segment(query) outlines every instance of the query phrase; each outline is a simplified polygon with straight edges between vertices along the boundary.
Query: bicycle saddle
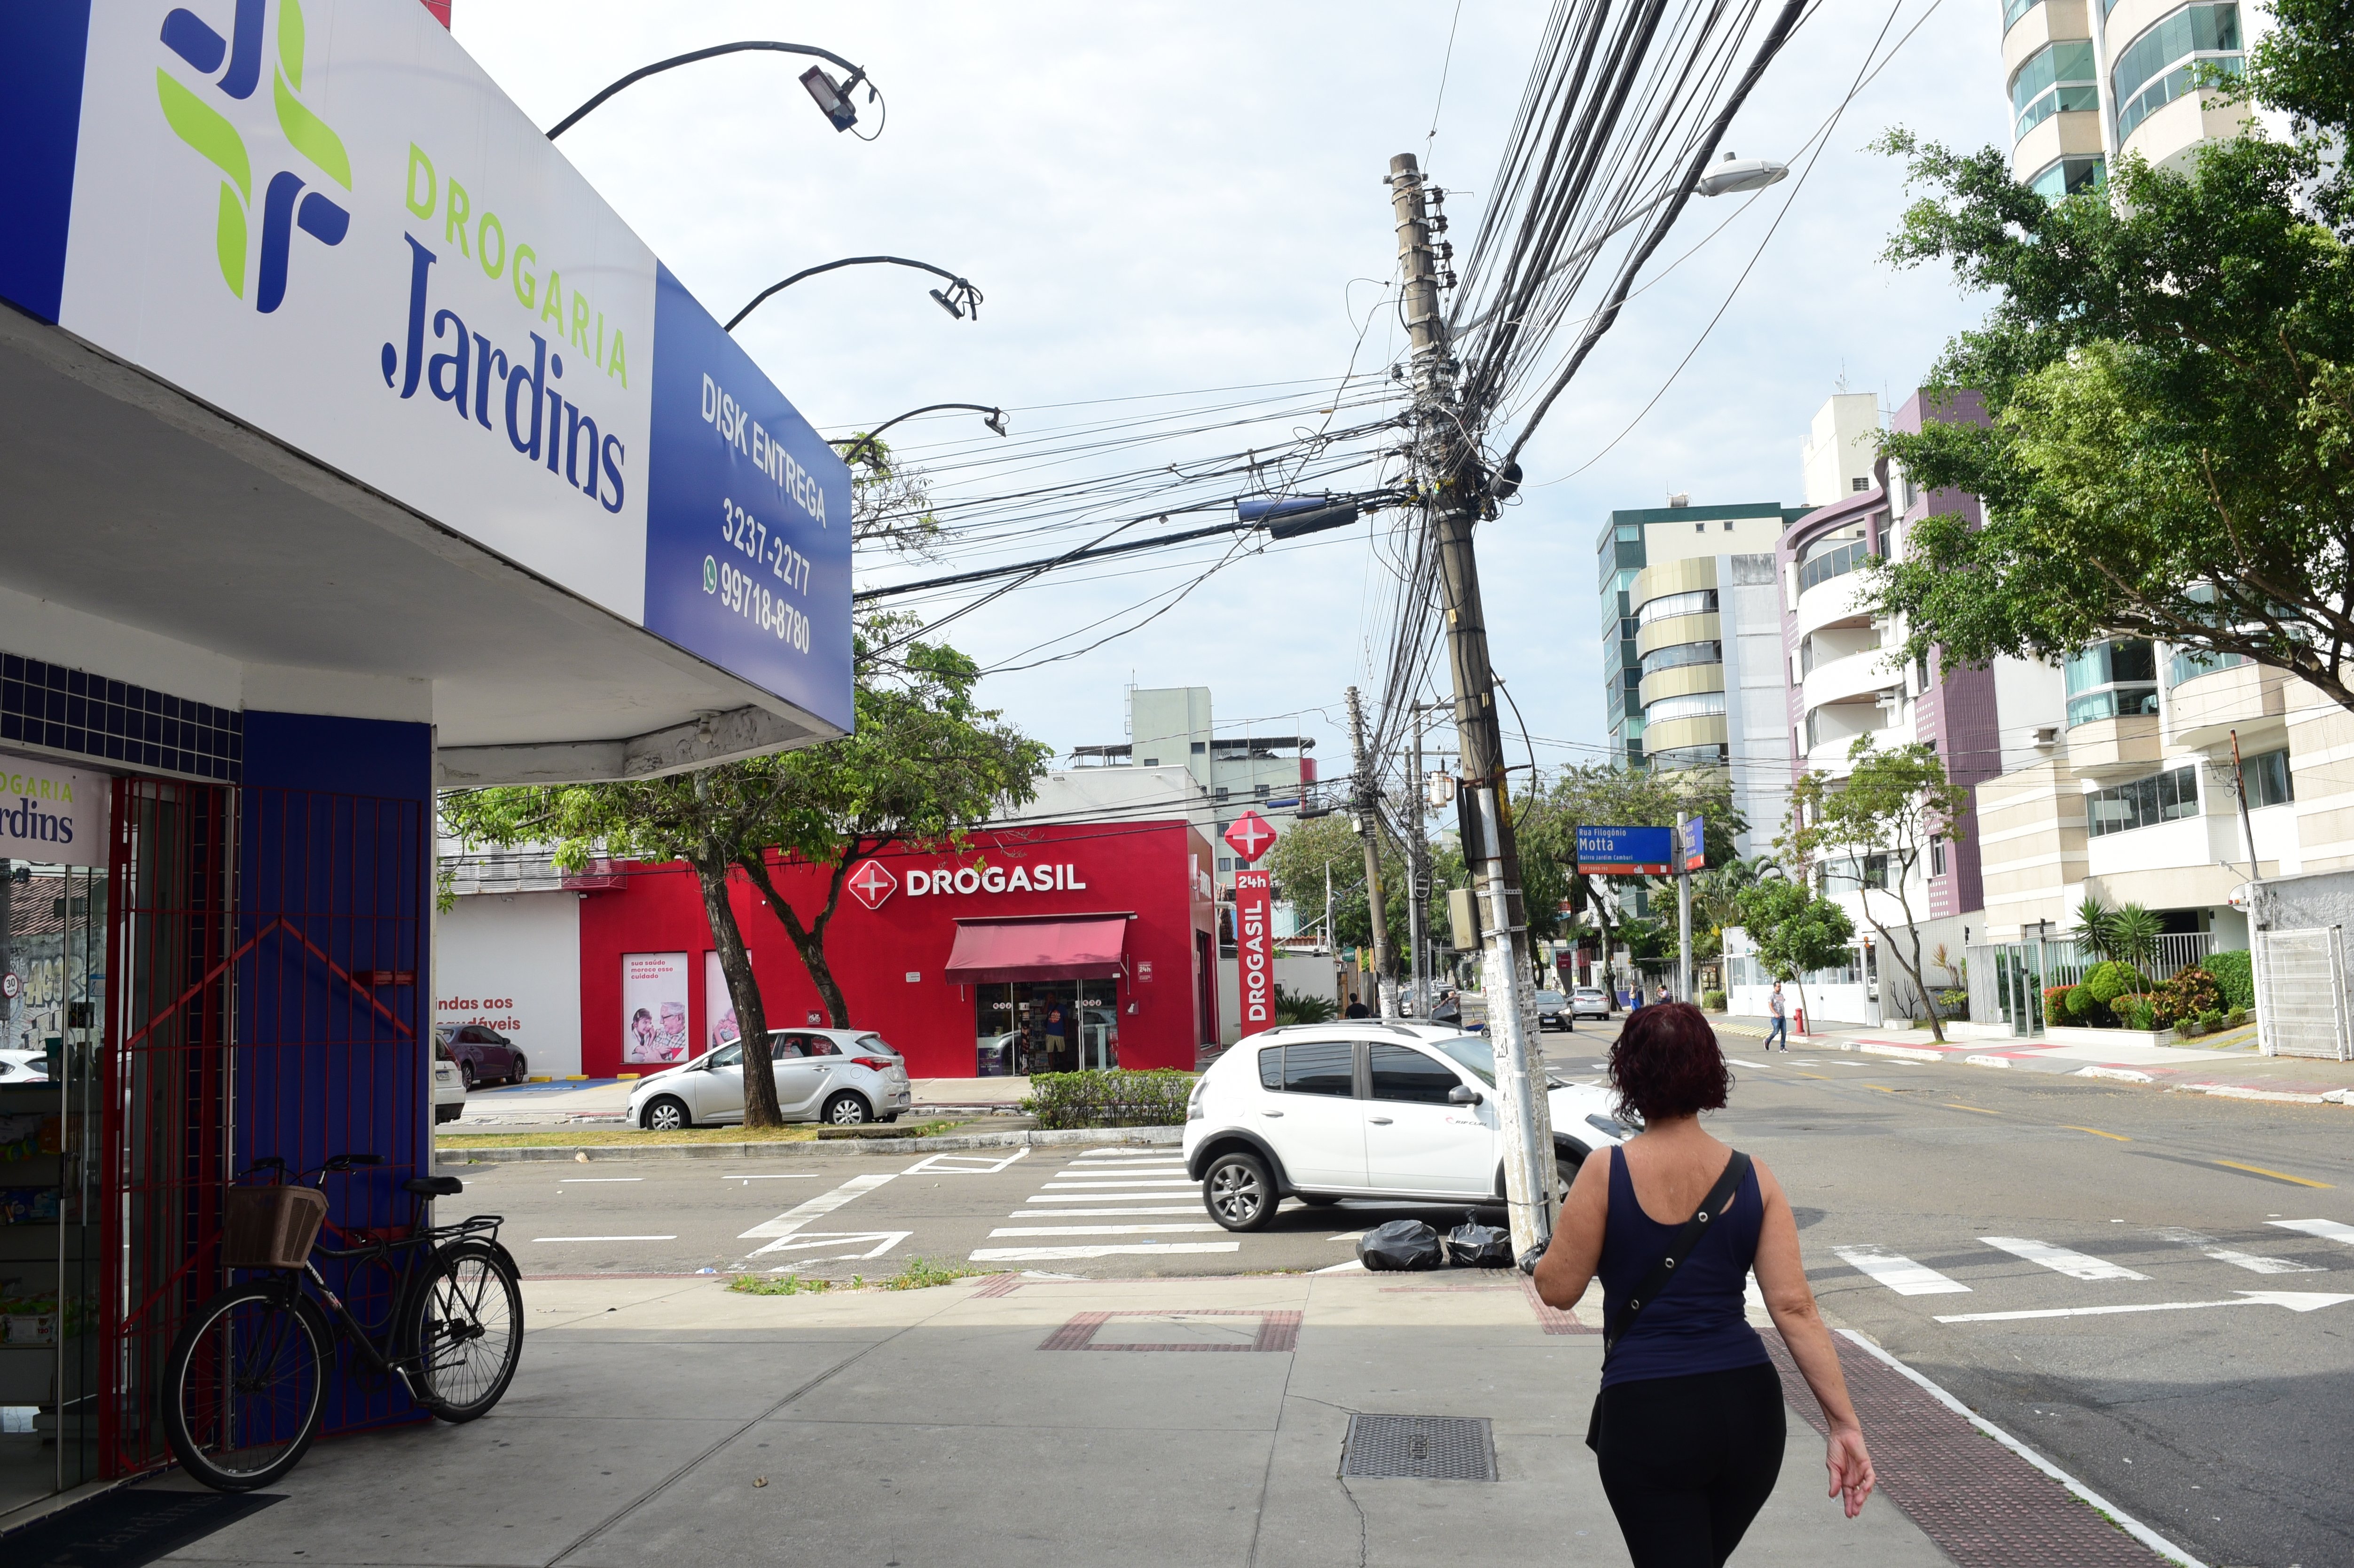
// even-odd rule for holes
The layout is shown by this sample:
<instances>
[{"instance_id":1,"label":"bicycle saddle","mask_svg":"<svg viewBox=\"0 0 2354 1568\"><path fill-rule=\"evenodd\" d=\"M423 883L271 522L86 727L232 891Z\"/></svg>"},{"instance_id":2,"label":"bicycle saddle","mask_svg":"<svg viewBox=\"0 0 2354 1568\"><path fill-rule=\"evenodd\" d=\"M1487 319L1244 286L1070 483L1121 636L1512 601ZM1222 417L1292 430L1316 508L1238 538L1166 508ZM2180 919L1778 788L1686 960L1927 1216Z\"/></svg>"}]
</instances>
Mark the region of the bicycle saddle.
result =
<instances>
[{"instance_id":1,"label":"bicycle saddle","mask_svg":"<svg viewBox=\"0 0 2354 1568\"><path fill-rule=\"evenodd\" d=\"M421 1197L454 1196L462 1193L464 1182L459 1178L448 1176L409 1178L402 1184L405 1191Z\"/></svg>"}]
</instances>

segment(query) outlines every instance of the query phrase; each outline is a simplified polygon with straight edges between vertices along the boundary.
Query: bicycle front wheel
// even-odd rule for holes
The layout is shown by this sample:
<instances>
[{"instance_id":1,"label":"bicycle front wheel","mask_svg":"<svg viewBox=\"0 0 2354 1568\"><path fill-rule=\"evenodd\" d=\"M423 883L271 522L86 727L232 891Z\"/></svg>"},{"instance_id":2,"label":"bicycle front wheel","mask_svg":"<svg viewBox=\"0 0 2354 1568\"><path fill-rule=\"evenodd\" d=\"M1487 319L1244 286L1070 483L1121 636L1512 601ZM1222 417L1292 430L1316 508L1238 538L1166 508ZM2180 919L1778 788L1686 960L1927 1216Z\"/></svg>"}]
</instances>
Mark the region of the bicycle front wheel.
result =
<instances>
[{"instance_id":1,"label":"bicycle front wheel","mask_svg":"<svg viewBox=\"0 0 2354 1568\"><path fill-rule=\"evenodd\" d=\"M199 1308L184 1326L166 1361L162 1404L167 1442L191 1477L216 1489L239 1492L266 1485L291 1470L315 1436L322 1419L332 1330L315 1306L287 1286L256 1283L224 1290Z\"/></svg>"},{"instance_id":2,"label":"bicycle front wheel","mask_svg":"<svg viewBox=\"0 0 2354 1568\"><path fill-rule=\"evenodd\" d=\"M484 1242L470 1240L438 1248L411 1301L408 1346L412 1387L426 1408L443 1421L461 1424L486 1414L506 1392L519 1362L523 1330L520 1284L503 1253Z\"/></svg>"}]
</instances>

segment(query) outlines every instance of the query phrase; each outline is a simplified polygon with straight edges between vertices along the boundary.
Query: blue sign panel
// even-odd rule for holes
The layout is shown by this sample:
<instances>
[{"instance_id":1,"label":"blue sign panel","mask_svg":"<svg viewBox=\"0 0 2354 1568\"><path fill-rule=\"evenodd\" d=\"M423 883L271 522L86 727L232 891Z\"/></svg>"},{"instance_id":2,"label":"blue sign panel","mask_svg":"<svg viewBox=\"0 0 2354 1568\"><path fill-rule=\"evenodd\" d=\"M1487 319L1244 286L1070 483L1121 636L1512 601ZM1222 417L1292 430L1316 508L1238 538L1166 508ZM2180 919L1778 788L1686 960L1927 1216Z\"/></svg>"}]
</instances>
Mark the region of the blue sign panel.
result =
<instances>
[{"instance_id":1,"label":"blue sign panel","mask_svg":"<svg viewBox=\"0 0 2354 1568\"><path fill-rule=\"evenodd\" d=\"M1661 827L1594 826L1579 825L1575 830L1579 870L1586 872L1628 874L1666 873L1670 867L1672 829Z\"/></svg>"},{"instance_id":2,"label":"blue sign panel","mask_svg":"<svg viewBox=\"0 0 2354 1568\"><path fill-rule=\"evenodd\" d=\"M1704 869L1706 863L1704 828L1704 818L1693 817L1686 821L1682 845L1683 862L1681 869L1691 871Z\"/></svg>"},{"instance_id":3,"label":"blue sign panel","mask_svg":"<svg viewBox=\"0 0 2354 1568\"><path fill-rule=\"evenodd\" d=\"M665 267L658 267L644 585L645 629L746 679L845 731L853 727L851 626L851 479L849 468Z\"/></svg>"}]
</instances>

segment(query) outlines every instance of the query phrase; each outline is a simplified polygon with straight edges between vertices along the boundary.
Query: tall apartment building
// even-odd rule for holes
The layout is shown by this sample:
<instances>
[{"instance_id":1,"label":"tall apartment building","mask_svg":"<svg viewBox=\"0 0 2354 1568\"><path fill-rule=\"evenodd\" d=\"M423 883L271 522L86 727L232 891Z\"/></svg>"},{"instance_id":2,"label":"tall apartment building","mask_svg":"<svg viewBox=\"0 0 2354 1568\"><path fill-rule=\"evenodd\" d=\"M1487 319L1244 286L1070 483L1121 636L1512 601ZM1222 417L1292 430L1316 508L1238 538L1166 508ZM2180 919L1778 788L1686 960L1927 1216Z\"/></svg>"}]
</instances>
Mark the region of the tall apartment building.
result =
<instances>
[{"instance_id":1,"label":"tall apartment building","mask_svg":"<svg viewBox=\"0 0 2354 1568\"><path fill-rule=\"evenodd\" d=\"M1680 500L1667 508L1613 512L1597 543L1609 745L1625 765L1669 768L1723 767L1731 769L1737 802L1752 827L1742 852L1756 853L1779 824L1787 795L1787 770L1779 746L1782 707L1778 623L1773 599L1772 551L1785 524L1804 512L1772 503L1694 507Z\"/></svg>"},{"instance_id":2,"label":"tall apartment building","mask_svg":"<svg viewBox=\"0 0 2354 1568\"><path fill-rule=\"evenodd\" d=\"M2105 179L2106 168L2123 154L2137 153L2154 165L2179 166L2204 142L2237 134L2250 113L2246 106L2218 103L2216 92L2195 85L2206 67L2235 74L2243 65L2250 29L2264 25L2262 14L2229 0L2004 0L2003 64L2013 121L2014 176L2052 198Z\"/></svg>"}]
</instances>

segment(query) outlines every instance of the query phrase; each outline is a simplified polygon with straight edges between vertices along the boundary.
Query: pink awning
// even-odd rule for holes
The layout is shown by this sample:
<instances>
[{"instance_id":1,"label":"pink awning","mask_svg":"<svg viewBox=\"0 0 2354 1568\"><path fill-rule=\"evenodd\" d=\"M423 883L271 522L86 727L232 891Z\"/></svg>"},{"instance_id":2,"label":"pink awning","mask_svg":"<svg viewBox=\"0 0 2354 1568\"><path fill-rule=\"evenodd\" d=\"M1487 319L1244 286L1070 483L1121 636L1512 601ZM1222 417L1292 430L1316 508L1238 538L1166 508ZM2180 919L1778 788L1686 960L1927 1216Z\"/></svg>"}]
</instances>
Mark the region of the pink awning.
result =
<instances>
[{"instance_id":1,"label":"pink awning","mask_svg":"<svg viewBox=\"0 0 2354 1568\"><path fill-rule=\"evenodd\" d=\"M945 978L955 984L1036 980L1113 978L1123 972L1124 936L1129 918L1121 915L1002 920L960 920Z\"/></svg>"}]
</instances>

